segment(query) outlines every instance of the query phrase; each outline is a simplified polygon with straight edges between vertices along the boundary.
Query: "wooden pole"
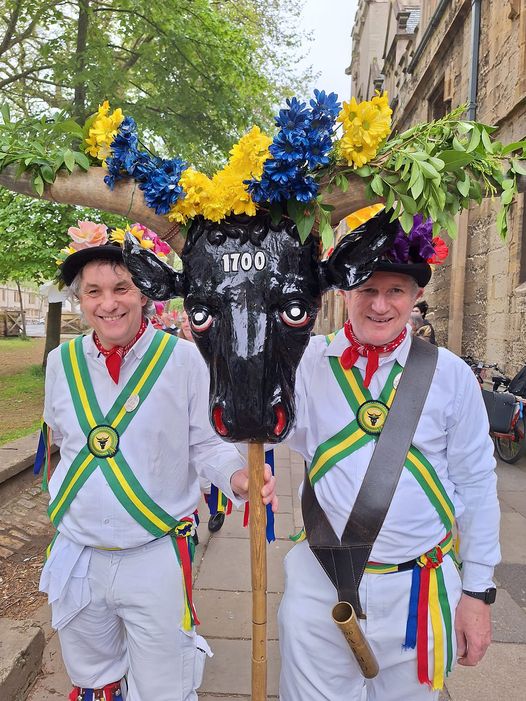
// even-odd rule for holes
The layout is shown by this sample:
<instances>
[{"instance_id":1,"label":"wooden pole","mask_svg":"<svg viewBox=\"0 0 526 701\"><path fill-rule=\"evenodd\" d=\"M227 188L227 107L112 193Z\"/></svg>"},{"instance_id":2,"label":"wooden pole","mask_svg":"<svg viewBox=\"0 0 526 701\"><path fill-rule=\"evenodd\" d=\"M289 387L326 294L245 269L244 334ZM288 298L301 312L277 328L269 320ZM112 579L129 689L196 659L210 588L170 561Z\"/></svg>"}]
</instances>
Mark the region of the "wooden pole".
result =
<instances>
[{"instance_id":1,"label":"wooden pole","mask_svg":"<svg viewBox=\"0 0 526 701\"><path fill-rule=\"evenodd\" d=\"M264 484L264 445L255 443L248 445L249 486L250 518L249 517L251 560L252 599L252 688L251 701L267 701L267 655L266 646L267 604L266 600L267 578L266 555L266 509L261 498L261 490Z\"/></svg>"}]
</instances>

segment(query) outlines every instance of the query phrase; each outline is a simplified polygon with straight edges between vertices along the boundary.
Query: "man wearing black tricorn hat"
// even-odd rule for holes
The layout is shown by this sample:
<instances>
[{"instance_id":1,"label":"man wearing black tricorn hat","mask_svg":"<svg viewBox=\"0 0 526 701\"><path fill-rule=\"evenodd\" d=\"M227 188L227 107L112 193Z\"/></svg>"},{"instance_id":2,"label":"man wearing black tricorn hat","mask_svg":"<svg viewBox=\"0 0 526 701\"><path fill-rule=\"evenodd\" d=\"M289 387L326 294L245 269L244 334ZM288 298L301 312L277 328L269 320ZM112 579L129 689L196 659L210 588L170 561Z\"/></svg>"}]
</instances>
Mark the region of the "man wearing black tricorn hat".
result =
<instances>
[{"instance_id":1,"label":"man wearing black tricorn hat","mask_svg":"<svg viewBox=\"0 0 526 701\"><path fill-rule=\"evenodd\" d=\"M491 640L490 605L495 598L493 571L500 558L498 539L499 519L493 446L488 434L488 423L478 384L466 364L447 350L411 338L410 313L432 275L431 263L440 263L447 253L444 242L431 236L431 223L416 217L409 238L401 230L389 252L382 257L371 277L358 288L344 293L349 318L342 330L332 336L313 338L297 370L297 425L289 444L303 455L308 468L301 492L306 539L297 543L285 558L286 586L279 613L281 657L280 697L282 701L360 701L366 685L368 701L416 701L436 698L455 660L468 667L479 663ZM349 612L354 626L357 619L373 654L365 653L352 639L350 645L334 621L348 634L347 621L338 618L342 610ZM352 218L351 229L379 209L375 208ZM459 574L455 547L463 564Z\"/></svg>"},{"instance_id":2,"label":"man wearing black tricorn hat","mask_svg":"<svg viewBox=\"0 0 526 701\"><path fill-rule=\"evenodd\" d=\"M124 238L124 232L108 233L105 225L83 222L70 229L72 246L61 253L59 278L79 299L81 311L94 333L67 342L48 356L44 419L60 449L60 461L49 482L50 504L48 512L57 532L42 574L41 589L47 592L52 609L52 624L58 630L65 665L74 687L70 698L84 701L120 699L123 694L130 701L189 701L197 699L208 644L194 632L198 622L192 599L193 514L200 496L198 469L237 503L247 496L248 478L238 451L215 436L208 421L206 388L209 382L205 365L192 344L154 329L148 320L150 302L139 292L123 262L121 246L114 243ZM130 230L140 246L162 254L163 245L152 231L137 225ZM273 479L268 471L262 494L264 503L276 504Z\"/></svg>"}]
</instances>

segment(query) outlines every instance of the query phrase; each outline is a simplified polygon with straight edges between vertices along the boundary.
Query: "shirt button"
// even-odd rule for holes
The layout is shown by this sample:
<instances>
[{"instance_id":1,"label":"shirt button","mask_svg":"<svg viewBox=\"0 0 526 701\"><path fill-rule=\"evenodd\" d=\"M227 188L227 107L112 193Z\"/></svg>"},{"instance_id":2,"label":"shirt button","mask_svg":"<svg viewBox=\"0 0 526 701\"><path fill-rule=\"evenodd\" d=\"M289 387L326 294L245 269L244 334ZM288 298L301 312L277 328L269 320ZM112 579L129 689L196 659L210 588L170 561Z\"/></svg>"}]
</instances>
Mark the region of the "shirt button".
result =
<instances>
[{"instance_id":1,"label":"shirt button","mask_svg":"<svg viewBox=\"0 0 526 701\"><path fill-rule=\"evenodd\" d=\"M103 520L104 525L105 524L109 524L110 520L107 518Z\"/></svg>"}]
</instances>

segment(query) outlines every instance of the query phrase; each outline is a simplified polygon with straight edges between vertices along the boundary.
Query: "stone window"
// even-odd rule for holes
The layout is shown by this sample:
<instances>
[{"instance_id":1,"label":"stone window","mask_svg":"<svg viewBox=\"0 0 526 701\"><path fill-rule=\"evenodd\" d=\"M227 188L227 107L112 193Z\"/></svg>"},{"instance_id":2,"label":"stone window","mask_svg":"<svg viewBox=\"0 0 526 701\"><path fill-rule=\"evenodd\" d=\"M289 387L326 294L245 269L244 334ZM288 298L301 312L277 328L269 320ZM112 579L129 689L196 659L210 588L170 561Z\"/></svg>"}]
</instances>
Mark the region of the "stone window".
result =
<instances>
[{"instance_id":1,"label":"stone window","mask_svg":"<svg viewBox=\"0 0 526 701\"><path fill-rule=\"evenodd\" d=\"M445 99L444 83L445 85L444 77L443 75L439 82L429 95L428 100L428 116L430 120L435 120L443 117L451 111L451 99Z\"/></svg>"}]
</instances>

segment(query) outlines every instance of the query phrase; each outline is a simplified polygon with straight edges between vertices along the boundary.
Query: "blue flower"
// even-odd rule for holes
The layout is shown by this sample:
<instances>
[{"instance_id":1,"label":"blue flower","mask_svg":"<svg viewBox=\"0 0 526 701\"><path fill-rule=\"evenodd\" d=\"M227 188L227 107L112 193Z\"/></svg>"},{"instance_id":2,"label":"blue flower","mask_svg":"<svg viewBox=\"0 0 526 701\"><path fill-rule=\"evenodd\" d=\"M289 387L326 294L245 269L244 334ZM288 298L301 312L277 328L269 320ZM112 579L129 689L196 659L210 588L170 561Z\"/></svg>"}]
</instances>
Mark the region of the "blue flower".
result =
<instances>
[{"instance_id":1,"label":"blue flower","mask_svg":"<svg viewBox=\"0 0 526 701\"><path fill-rule=\"evenodd\" d=\"M306 156L308 168L312 170L319 166L323 166L328 164L330 160L327 154L329 153L332 148L332 140L330 136L327 132L320 131L312 134L307 145L306 152Z\"/></svg>"},{"instance_id":2,"label":"blue flower","mask_svg":"<svg viewBox=\"0 0 526 701\"><path fill-rule=\"evenodd\" d=\"M312 109L310 120L310 126L315 129L323 128L332 131L335 120L341 109L341 104L338 100L337 94L333 92L328 95L324 91L320 91L314 90L315 99L310 99L310 105Z\"/></svg>"},{"instance_id":3,"label":"blue flower","mask_svg":"<svg viewBox=\"0 0 526 701\"><path fill-rule=\"evenodd\" d=\"M307 142L303 132L294 131L290 132L280 131L269 148L269 150L276 160L282 160L289 163L295 163L305 160L305 147Z\"/></svg>"},{"instance_id":4,"label":"blue flower","mask_svg":"<svg viewBox=\"0 0 526 701\"><path fill-rule=\"evenodd\" d=\"M144 151L137 152L138 153L131 172L130 173L134 179L140 182L145 182L148 178L152 171L159 167L162 163L162 159L156 156L152 156L148 153Z\"/></svg>"},{"instance_id":5,"label":"blue flower","mask_svg":"<svg viewBox=\"0 0 526 701\"><path fill-rule=\"evenodd\" d=\"M306 203L309 202L317 196L319 188L318 184L314 180L311 176L299 177L291 183L291 194L297 201Z\"/></svg>"},{"instance_id":6,"label":"blue flower","mask_svg":"<svg viewBox=\"0 0 526 701\"><path fill-rule=\"evenodd\" d=\"M278 116L275 120L276 125L287 132L303 128L308 120L309 114L309 110L305 109L307 103L301 103L294 97L291 99L286 99L288 109L281 109Z\"/></svg>"},{"instance_id":7,"label":"blue flower","mask_svg":"<svg viewBox=\"0 0 526 701\"><path fill-rule=\"evenodd\" d=\"M160 166L149 173L145 182L141 183L139 187L144 193L144 198L147 205L155 209L156 214L163 215L167 214L171 207L183 194L183 190L179 183L180 177L182 172L188 165L180 159L176 159L164 160Z\"/></svg>"}]
</instances>

